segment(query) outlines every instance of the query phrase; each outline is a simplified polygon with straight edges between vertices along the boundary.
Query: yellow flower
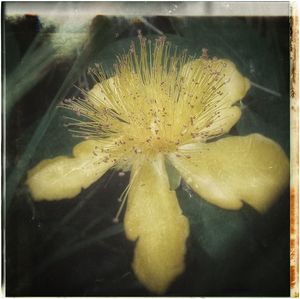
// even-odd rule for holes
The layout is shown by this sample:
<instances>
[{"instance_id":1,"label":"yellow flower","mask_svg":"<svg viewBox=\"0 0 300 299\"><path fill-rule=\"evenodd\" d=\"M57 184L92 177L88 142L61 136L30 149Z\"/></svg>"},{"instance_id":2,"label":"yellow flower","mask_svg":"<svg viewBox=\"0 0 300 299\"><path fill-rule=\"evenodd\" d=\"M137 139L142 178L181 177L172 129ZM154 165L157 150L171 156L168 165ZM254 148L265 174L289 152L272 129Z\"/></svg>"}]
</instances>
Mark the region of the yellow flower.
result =
<instances>
[{"instance_id":1,"label":"yellow flower","mask_svg":"<svg viewBox=\"0 0 300 299\"><path fill-rule=\"evenodd\" d=\"M118 64L114 66L114 74L108 78L100 67L91 72L97 83L90 91L84 93L84 99L63 101L62 106L78 114L69 124L70 131L86 140L76 145L73 150L73 157L60 156L53 159L45 160L28 172L27 184L35 200L55 200L74 197L97 180L110 168L131 172L130 182L123 194L121 207L128 197L124 223L128 240L137 241L132 267L139 280L150 290L160 294L164 293L177 276L184 271L184 261L186 250L186 240L189 234L189 225L178 204L175 191L171 191L164 161L168 159L178 171L187 184L204 199L215 205L225 209L240 209L245 202L260 212L265 212L278 197L289 182L289 162L281 147L273 141L259 134L244 136L225 137L221 140L216 138L228 133L240 118L241 110L236 103L244 97L250 86L249 80L240 74L233 63L227 60L208 58L205 52L198 60L191 57L184 51L178 55L167 41L162 37L152 42L140 36L139 50L132 44L128 54L118 57Z\"/></svg>"}]
</instances>

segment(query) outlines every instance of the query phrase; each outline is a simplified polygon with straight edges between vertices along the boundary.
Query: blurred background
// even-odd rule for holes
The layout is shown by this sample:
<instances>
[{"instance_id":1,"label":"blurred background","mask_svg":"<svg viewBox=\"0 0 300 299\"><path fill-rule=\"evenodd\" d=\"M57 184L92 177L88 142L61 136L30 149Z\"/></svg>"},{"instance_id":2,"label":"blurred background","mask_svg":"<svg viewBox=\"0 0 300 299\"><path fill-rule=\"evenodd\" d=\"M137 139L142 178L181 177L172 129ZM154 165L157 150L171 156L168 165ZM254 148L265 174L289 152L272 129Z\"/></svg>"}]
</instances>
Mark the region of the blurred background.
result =
<instances>
[{"instance_id":1,"label":"blurred background","mask_svg":"<svg viewBox=\"0 0 300 299\"><path fill-rule=\"evenodd\" d=\"M137 30L141 30L146 37L153 38L163 34L180 49L187 49L190 55L201 55L202 48L207 48L210 56L230 59L253 84L242 104L242 118L229 134L242 135L257 132L278 141L288 155L290 142L289 87L290 78L288 2L235 4L228 2L150 2L94 2L90 3L76 2L6 2L2 7L2 94L4 167L3 238L3 255L6 296L153 296L136 279L131 269L134 244L125 239L122 223L113 224L112 219L119 207L118 198L128 183L129 177L110 172L74 199L54 202L33 202L25 185L27 171L42 160L64 154L71 154L72 147L81 140L73 138L64 126L64 117L68 113L56 107L66 97L80 96L78 88L92 88L92 82L87 73L89 67L100 62L109 73L116 60L116 55L127 52L131 41L137 39ZM246 204L240 211L227 211L211 205L196 195L183 182L176 192L184 213L189 219L191 231L186 259L186 271L173 283L166 296L289 296L289 194L288 189L266 215L260 215Z\"/></svg>"}]
</instances>

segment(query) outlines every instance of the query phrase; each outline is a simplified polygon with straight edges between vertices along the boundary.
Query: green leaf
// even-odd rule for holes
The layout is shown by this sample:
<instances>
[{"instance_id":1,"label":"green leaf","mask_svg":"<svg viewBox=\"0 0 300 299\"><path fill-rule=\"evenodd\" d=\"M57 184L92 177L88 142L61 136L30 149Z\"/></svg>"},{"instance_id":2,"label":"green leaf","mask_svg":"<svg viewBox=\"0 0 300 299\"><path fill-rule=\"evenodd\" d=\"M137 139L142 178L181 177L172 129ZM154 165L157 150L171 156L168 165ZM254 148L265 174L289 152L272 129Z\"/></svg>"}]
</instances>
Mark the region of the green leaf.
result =
<instances>
[{"instance_id":1,"label":"green leaf","mask_svg":"<svg viewBox=\"0 0 300 299\"><path fill-rule=\"evenodd\" d=\"M169 18L176 32L185 38L195 50L201 51L202 48L208 48L210 57L215 55L221 58L228 58L235 62L247 76L251 75L251 79L257 78L272 81L274 78L274 73L269 73L267 78L262 77L262 71L266 68L271 67L267 64L272 58L272 52L268 51L268 46L266 42L251 25L243 19L239 18L215 17L217 18L198 18L187 17L183 18Z\"/></svg>"},{"instance_id":2,"label":"green leaf","mask_svg":"<svg viewBox=\"0 0 300 299\"><path fill-rule=\"evenodd\" d=\"M55 56L54 57L55 52L51 45L45 38L44 33L38 33L34 41L29 48L26 53L22 58L19 64L16 65L12 72L8 73L7 74L5 89L5 96L6 110L8 117L10 117L10 113L15 104L21 99L23 95L36 85L45 75L48 72L50 64L54 62ZM6 48L6 52L9 52L8 48ZM4 58L7 59L8 55Z\"/></svg>"},{"instance_id":3,"label":"green leaf","mask_svg":"<svg viewBox=\"0 0 300 299\"><path fill-rule=\"evenodd\" d=\"M178 195L184 213L189 219L191 230L191 234L194 246L199 250L203 250L212 258L218 260L226 259L232 256L238 250L242 250L246 253L248 249L254 246L254 240L249 229L249 224L245 214L246 210L242 208L242 211L233 211L222 209L210 204L185 187L185 191L183 188L178 189Z\"/></svg>"},{"instance_id":4,"label":"green leaf","mask_svg":"<svg viewBox=\"0 0 300 299\"><path fill-rule=\"evenodd\" d=\"M9 75L18 64L20 61L20 55L21 57L19 46L15 37L15 35L13 31L9 22L4 22L4 27L3 46L5 61L5 76Z\"/></svg>"}]
</instances>

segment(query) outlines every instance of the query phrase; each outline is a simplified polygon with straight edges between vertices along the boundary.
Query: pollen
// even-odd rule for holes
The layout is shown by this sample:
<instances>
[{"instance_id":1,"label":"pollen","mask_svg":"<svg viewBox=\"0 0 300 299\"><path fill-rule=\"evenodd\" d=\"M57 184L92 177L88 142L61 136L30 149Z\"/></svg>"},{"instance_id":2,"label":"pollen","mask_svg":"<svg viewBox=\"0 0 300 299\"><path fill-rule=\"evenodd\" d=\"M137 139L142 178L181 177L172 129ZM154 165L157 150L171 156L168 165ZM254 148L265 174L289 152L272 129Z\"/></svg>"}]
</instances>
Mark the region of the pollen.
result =
<instances>
[{"instance_id":1,"label":"pollen","mask_svg":"<svg viewBox=\"0 0 300 299\"><path fill-rule=\"evenodd\" d=\"M188 55L186 50L180 52L162 36L155 40L148 40L139 32L138 36L139 40L137 44L132 42L128 53L118 56L112 74L108 76L99 64L88 71L96 83L90 91L82 91L84 97L62 101L61 106L74 112L74 118L68 117L66 125L74 136L93 140L112 138L117 141L108 149L125 157L122 161L127 164L140 157L151 157L160 153L165 154L176 151L178 145L199 141L203 142L225 133L214 123L224 121L227 115L221 112L229 108L223 100L226 96L224 86L229 82L224 73L227 64L220 60L208 58L207 49L203 49L203 53L196 67L192 62L196 59Z\"/></svg>"}]
</instances>

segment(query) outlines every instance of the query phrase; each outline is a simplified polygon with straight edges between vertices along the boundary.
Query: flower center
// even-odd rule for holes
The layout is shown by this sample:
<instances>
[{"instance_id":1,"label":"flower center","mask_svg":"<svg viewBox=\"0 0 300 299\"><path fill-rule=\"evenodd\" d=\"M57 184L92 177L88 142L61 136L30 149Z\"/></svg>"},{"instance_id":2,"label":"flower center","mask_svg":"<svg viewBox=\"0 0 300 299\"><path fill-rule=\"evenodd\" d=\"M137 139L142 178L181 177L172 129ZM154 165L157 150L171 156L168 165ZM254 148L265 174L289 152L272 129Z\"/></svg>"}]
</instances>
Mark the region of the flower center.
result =
<instances>
[{"instance_id":1,"label":"flower center","mask_svg":"<svg viewBox=\"0 0 300 299\"><path fill-rule=\"evenodd\" d=\"M108 79L100 65L89 71L97 83L89 92L84 92L84 99L67 100L61 105L66 108L75 111L79 118L72 118L68 125L71 132L76 136L88 139L105 139L114 140L114 146L107 150L125 158L123 163L129 163L141 156L152 156L160 153L165 154L176 151L178 147L188 143L202 142L223 134L223 125L218 125L231 115L224 113L229 106L224 99L223 90L227 80L222 71L227 65L214 59L208 59L206 54L198 62L196 67L192 62L193 58L187 56L186 52L171 55L171 46L162 38L155 40L155 46L150 41L140 37L140 54L132 43L129 54L118 57L118 62L115 66L114 75Z\"/></svg>"}]
</instances>

